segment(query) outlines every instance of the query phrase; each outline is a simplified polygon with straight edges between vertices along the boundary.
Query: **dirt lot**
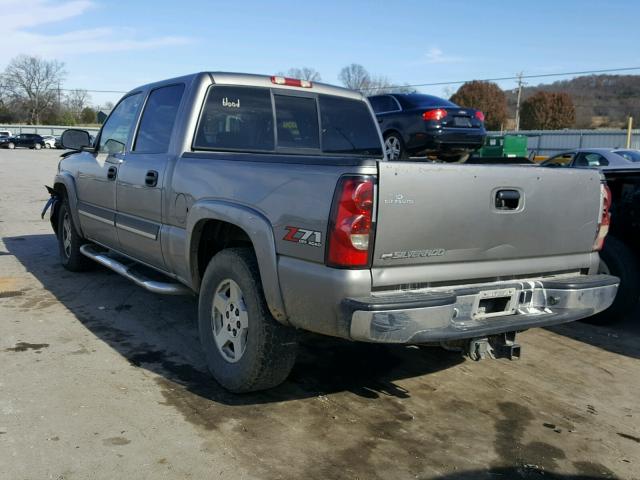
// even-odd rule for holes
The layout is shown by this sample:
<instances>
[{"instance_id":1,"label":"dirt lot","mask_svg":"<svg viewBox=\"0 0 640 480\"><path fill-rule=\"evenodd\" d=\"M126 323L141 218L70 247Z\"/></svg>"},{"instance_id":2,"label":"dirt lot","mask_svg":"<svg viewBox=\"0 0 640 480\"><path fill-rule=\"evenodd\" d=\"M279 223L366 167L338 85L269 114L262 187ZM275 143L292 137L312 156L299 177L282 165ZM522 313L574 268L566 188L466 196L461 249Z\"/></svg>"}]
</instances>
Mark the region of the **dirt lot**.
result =
<instances>
[{"instance_id":1,"label":"dirt lot","mask_svg":"<svg viewBox=\"0 0 640 480\"><path fill-rule=\"evenodd\" d=\"M287 383L267 393L237 397L223 392L206 374L195 326L196 309L194 299L154 296L103 268L87 274L72 274L59 267L55 236L39 215L47 196L43 185L52 181L59 151L0 150L0 428L0 479L203 479L466 479L582 479L609 478L640 479L640 315L612 329L579 323L522 334L523 359L517 362L499 361L471 362L439 349L389 348L311 337L305 339L299 362Z\"/></svg>"}]
</instances>

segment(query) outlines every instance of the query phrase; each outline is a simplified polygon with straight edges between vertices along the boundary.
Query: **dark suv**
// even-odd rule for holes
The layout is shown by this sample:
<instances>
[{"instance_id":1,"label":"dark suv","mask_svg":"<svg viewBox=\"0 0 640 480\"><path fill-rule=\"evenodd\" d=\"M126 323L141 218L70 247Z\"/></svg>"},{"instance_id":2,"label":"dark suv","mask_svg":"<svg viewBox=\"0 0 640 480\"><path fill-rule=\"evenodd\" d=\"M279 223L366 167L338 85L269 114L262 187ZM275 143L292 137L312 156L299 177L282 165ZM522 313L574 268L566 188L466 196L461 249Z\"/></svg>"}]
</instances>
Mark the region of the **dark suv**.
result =
<instances>
[{"instance_id":1,"label":"dark suv","mask_svg":"<svg viewBox=\"0 0 640 480\"><path fill-rule=\"evenodd\" d=\"M435 156L444 161L462 161L467 159L470 153L482 146L486 135L483 112L470 108L462 108L447 100L429 95L413 93L411 94L391 94L371 96L369 100L377 117L384 138L387 157L391 160L405 159L410 155L424 155Z\"/></svg>"},{"instance_id":2,"label":"dark suv","mask_svg":"<svg viewBox=\"0 0 640 480\"><path fill-rule=\"evenodd\" d=\"M44 147L45 143L43 137L37 134L29 133L22 133L17 135L6 140L1 146L6 148L13 149L17 147L23 147L35 149L40 149Z\"/></svg>"}]
</instances>

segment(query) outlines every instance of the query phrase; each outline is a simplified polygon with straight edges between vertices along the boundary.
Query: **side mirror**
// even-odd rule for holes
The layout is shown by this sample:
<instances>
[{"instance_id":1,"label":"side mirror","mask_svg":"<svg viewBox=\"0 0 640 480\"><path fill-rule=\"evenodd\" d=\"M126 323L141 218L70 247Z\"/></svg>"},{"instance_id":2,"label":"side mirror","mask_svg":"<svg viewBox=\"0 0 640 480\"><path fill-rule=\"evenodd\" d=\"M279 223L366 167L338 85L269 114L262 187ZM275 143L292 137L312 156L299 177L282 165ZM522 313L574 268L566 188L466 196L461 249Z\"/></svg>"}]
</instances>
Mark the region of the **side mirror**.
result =
<instances>
[{"instance_id":1,"label":"side mirror","mask_svg":"<svg viewBox=\"0 0 640 480\"><path fill-rule=\"evenodd\" d=\"M67 129L62 133L61 138L61 143L64 148L74 150L81 150L85 147L91 147L92 145L88 131L77 129Z\"/></svg>"}]
</instances>

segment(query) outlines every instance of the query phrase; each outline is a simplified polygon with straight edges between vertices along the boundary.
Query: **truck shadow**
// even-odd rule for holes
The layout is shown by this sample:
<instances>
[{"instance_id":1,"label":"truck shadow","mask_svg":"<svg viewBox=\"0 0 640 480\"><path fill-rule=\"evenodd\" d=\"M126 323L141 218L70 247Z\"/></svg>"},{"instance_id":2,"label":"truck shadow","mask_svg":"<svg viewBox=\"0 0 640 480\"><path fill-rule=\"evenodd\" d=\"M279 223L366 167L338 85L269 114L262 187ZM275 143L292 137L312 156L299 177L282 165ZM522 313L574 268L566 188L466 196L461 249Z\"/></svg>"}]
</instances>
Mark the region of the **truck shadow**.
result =
<instances>
[{"instance_id":1,"label":"truck shadow","mask_svg":"<svg viewBox=\"0 0 640 480\"><path fill-rule=\"evenodd\" d=\"M195 297L170 297L151 294L112 272L97 266L95 271L83 273L66 272L59 264L55 235L51 234L3 238L6 248L41 285L44 291L28 288L21 292L16 307L22 310L44 309L43 314L59 302L69 311L93 334L119 353L132 365L144 368L160 376L165 387L175 384L200 397L229 405L245 405L287 401L345 391L367 398L386 396L407 398L412 394L397 384L398 380L424 375L452 367L464 361L459 354L435 348L395 347L358 343L307 334L302 335L298 360L288 380L281 386L266 392L239 396L230 394L217 385L208 374L197 333L197 303ZM35 298L48 292L56 298L40 304Z\"/></svg>"},{"instance_id":2,"label":"truck shadow","mask_svg":"<svg viewBox=\"0 0 640 480\"><path fill-rule=\"evenodd\" d=\"M615 353L627 356L633 358L640 359L640 304L633 314L628 317L610 325L595 325L580 321L551 327L546 328L553 332L600 348Z\"/></svg>"},{"instance_id":3,"label":"truck shadow","mask_svg":"<svg viewBox=\"0 0 640 480\"><path fill-rule=\"evenodd\" d=\"M571 475L561 474L527 465L522 467L495 468L490 470L478 470L463 472L432 478L431 480L491 480L495 479L516 480L520 479L535 480L600 480L618 478L607 473L603 475L598 474L588 475L581 474Z\"/></svg>"}]
</instances>

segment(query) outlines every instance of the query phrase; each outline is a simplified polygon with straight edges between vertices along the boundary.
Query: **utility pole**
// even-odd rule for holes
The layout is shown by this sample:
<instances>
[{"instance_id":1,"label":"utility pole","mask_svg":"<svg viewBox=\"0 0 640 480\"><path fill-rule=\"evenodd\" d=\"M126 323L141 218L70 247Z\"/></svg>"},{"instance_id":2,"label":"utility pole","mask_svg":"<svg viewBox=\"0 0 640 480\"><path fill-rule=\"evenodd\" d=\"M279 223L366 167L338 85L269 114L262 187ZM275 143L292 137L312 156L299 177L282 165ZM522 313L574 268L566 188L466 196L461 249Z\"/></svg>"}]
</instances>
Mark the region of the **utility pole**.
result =
<instances>
[{"instance_id":1,"label":"utility pole","mask_svg":"<svg viewBox=\"0 0 640 480\"><path fill-rule=\"evenodd\" d=\"M519 131L520 125L520 113L521 97L523 82L522 80L523 72L517 74L518 91L517 94L516 112L515 119L515 131Z\"/></svg>"},{"instance_id":2,"label":"utility pole","mask_svg":"<svg viewBox=\"0 0 640 480\"><path fill-rule=\"evenodd\" d=\"M633 125L633 117L629 115L628 120L627 128L626 147L627 149L631 148L632 131Z\"/></svg>"}]
</instances>

